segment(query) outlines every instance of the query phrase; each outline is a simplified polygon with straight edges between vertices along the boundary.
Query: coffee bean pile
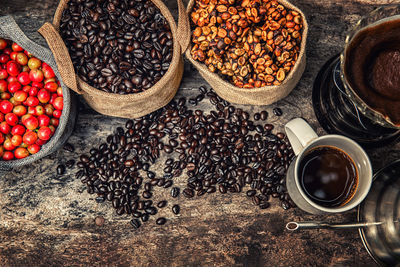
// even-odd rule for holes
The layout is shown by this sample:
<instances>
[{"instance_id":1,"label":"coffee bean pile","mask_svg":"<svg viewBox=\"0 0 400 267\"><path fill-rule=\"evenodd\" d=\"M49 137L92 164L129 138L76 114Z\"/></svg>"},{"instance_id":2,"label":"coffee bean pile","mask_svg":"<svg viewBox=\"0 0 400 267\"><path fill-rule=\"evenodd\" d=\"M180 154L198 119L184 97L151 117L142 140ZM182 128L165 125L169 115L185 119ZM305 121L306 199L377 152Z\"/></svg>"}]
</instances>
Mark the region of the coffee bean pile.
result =
<instances>
[{"instance_id":1,"label":"coffee bean pile","mask_svg":"<svg viewBox=\"0 0 400 267\"><path fill-rule=\"evenodd\" d=\"M107 92L121 94L137 93L148 89L161 79L168 69L173 55L173 43L172 34L168 23L157 7L149 0L118 0L106 1L84 0L71 0L63 12L60 27L60 33L69 51L74 66L81 79L94 87Z\"/></svg>"},{"instance_id":2,"label":"coffee bean pile","mask_svg":"<svg viewBox=\"0 0 400 267\"><path fill-rule=\"evenodd\" d=\"M211 91L207 92L206 87L200 87L200 94L188 100L194 107L207 96L216 109L207 114L200 110L190 110L186 104L186 99L173 100L164 108L141 118L126 121L125 128L118 127L113 135L108 136L105 143L90 150L90 155L81 155L77 165L80 169L76 175L87 187L87 193L97 194L96 202L111 201L118 215L131 214L134 218L130 223L136 228L140 227L141 223L147 221L151 215L156 215L158 209L166 206L168 202L162 201L155 205L152 200L154 187L171 188L171 197L176 198L182 193L184 197L191 198L218 191L222 194L231 193L238 193L244 190L247 184L251 187L245 193L261 209L269 208L269 197L278 198L284 210L295 206L285 189L285 175L294 154L283 133L272 134L274 126L270 124L257 124L249 118L249 113L233 106ZM162 153L170 154L174 152L176 156L166 159L161 176L150 170ZM178 177L186 173L187 181L185 188L173 187L174 178ZM176 204L171 208L174 214L180 214L180 207ZM166 218L157 218L156 224L161 225L166 223ZM259 115L261 120L267 119L268 113L264 111Z\"/></svg>"}]
</instances>

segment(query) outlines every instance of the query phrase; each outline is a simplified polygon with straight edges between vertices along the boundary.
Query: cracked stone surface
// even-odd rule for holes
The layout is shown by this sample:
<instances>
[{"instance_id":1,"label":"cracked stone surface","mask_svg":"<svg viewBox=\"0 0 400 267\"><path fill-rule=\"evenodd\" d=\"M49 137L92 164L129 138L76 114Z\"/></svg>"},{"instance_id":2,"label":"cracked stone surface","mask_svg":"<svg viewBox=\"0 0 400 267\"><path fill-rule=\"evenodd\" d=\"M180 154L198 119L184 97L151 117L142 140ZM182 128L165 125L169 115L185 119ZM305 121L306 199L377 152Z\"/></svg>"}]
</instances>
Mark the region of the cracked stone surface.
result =
<instances>
[{"instance_id":1,"label":"cracked stone surface","mask_svg":"<svg viewBox=\"0 0 400 267\"><path fill-rule=\"evenodd\" d=\"M333 231L327 230L313 230L290 233L283 228L288 221L319 220L334 222L351 222L356 220L356 210L341 215L315 216L309 215L299 209L283 210L277 201L272 200L270 209L262 210L254 206L244 193L222 195L217 193L200 197L171 199L168 190L156 189L154 200L166 199L170 204L158 213L169 220L165 226L156 226L154 217L137 230L133 230L129 223L130 215L117 216L109 202L99 204L87 193L84 185L74 177L78 167L70 168L64 176L56 175L56 166L70 159L77 159L79 154L89 152L90 146L99 146L116 127L124 124L126 120L101 115L89 108L83 99L79 98L79 113L74 131L68 142L74 145L76 151L72 153L62 149L36 163L2 175L0 181L0 261L3 266L49 266L58 265L77 266L81 265L112 266L284 266L372 266L373 262L364 248L356 230ZM363 15L382 4L400 2L396 1L360 0L356 1L340 0L293 0L292 2L305 12L310 26L307 50L307 68L299 84L287 98L272 105L259 107L234 105L252 113L266 109L270 115L268 121L276 126L276 132L283 130L282 126L294 117L302 117L308 120L318 134L325 134L315 117L312 106L311 95L313 81L318 71L328 58L340 52L343 46L346 29ZM54 0L28 1L17 0L0 0L0 15L10 14L14 16L21 28L37 42L44 44L43 39L35 31L46 21L51 21L58 3ZM177 97L197 94L197 87L208 84L190 64L186 61L184 77ZM368 151L375 170L400 157L400 143ZM166 4L177 19L177 6L174 1L168 0ZM177 217L171 213L172 204L181 205L181 214ZM278 118L272 115L272 109L278 106L282 108L284 115ZM207 112L212 107L207 100L203 100L199 108ZM99 215L105 219L103 226L96 226L95 219ZM183 175L175 180L175 184L184 185L187 178ZM166 156L163 156L153 168L160 170Z\"/></svg>"}]
</instances>

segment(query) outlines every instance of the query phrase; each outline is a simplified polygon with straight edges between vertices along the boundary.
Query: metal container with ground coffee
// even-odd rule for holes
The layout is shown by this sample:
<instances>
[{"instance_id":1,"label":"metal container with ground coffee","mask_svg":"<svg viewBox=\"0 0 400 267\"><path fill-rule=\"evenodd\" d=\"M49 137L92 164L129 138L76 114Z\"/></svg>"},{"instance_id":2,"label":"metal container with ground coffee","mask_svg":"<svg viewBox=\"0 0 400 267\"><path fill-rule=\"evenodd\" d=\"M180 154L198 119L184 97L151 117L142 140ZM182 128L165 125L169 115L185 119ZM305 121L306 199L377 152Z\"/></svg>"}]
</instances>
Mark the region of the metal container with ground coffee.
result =
<instances>
[{"instance_id":1,"label":"metal container with ground coffee","mask_svg":"<svg viewBox=\"0 0 400 267\"><path fill-rule=\"evenodd\" d=\"M385 7L379 8L368 15L359 21L351 33L347 36L345 49L341 57L341 61L342 79L347 92L355 102L363 114L370 118L375 122L385 127L400 128L400 14L400 5L390 5Z\"/></svg>"}]
</instances>

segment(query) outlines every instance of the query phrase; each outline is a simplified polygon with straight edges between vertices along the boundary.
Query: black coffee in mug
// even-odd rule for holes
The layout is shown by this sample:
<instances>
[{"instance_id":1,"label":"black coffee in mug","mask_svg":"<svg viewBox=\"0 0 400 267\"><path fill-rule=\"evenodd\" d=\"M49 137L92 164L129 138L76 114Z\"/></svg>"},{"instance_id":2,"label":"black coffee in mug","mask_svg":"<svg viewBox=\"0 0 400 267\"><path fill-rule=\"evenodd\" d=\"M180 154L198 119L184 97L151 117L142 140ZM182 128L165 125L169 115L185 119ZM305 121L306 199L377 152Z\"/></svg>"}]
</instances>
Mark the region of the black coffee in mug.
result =
<instances>
[{"instance_id":1,"label":"black coffee in mug","mask_svg":"<svg viewBox=\"0 0 400 267\"><path fill-rule=\"evenodd\" d=\"M318 146L307 152L299 164L299 171L298 175L301 188L310 199L317 204L326 207L337 207L342 206L351 200L355 193L358 183L358 174L354 162L344 151L332 146Z\"/></svg>"}]
</instances>

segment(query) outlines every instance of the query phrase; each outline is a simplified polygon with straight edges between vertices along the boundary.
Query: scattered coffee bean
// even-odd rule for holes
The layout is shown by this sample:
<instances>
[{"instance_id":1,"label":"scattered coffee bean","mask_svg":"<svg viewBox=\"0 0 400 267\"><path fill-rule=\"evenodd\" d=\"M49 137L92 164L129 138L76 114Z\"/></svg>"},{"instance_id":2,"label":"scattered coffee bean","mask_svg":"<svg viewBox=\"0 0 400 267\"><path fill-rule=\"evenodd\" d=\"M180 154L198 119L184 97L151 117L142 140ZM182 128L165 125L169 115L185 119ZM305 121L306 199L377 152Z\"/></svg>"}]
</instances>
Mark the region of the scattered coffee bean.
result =
<instances>
[{"instance_id":1,"label":"scattered coffee bean","mask_svg":"<svg viewBox=\"0 0 400 267\"><path fill-rule=\"evenodd\" d=\"M250 119L250 114L229 104L211 90L204 93L216 108L208 113L198 109L192 112L186 105L186 99L172 100L166 107L143 117L127 121L124 128L118 126L113 135L106 137L106 142L97 147L91 148L88 155L80 155L77 165L80 169L76 175L87 187L88 194L97 194L96 201L110 201L117 214L132 214L134 220L130 222L136 228L140 227L140 220L144 222L157 213L157 208L166 207L165 199L153 205L153 194L155 190L163 190L172 186L175 178L183 174L188 177L181 193L187 198L195 198L218 191L222 194L245 192L256 206L262 209L268 209L270 196L280 199L283 210L295 206L287 193L285 185L285 175L294 154L284 133L273 134L274 125L270 124L260 125ZM165 173L157 177L150 169L160 156L169 153L170 148L172 157L165 160L165 165L161 167ZM177 198L181 191L180 187L173 186L170 193L173 198ZM197 105L197 99L205 98L202 91L202 97L193 96ZM178 209L175 204L172 208L175 215ZM260 120L268 116L260 114ZM167 145L168 151L164 151Z\"/></svg>"},{"instance_id":2,"label":"scattered coffee bean","mask_svg":"<svg viewBox=\"0 0 400 267\"><path fill-rule=\"evenodd\" d=\"M184 196L188 198L192 198L194 195L194 191L192 190L193 189L187 188L182 191L184 192L182 192Z\"/></svg>"},{"instance_id":3,"label":"scattered coffee bean","mask_svg":"<svg viewBox=\"0 0 400 267\"><path fill-rule=\"evenodd\" d=\"M68 160L65 164L67 168L72 168L74 166L75 162L75 160L71 159L72 160Z\"/></svg>"},{"instance_id":4,"label":"scattered coffee bean","mask_svg":"<svg viewBox=\"0 0 400 267\"><path fill-rule=\"evenodd\" d=\"M172 208L173 213L176 215L178 215L180 212L180 206L178 205L174 205Z\"/></svg>"},{"instance_id":5,"label":"scattered coffee bean","mask_svg":"<svg viewBox=\"0 0 400 267\"><path fill-rule=\"evenodd\" d=\"M59 175L63 175L65 173L66 169L64 165L60 164L59 166L58 164L56 171L57 169L57 174Z\"/></svg>"},{"instance_id":6,"label":"scattered coffee bean","mask_svg":"<svg viewBox=\"0 0 400 267\"><path fill-rule=\"evenodd\" d=\"M164 225L166 223L166 219L163 217L161 217L157 219L156 222L157 225Z\"/></svg>"},{"instance_id":7,"label":"scattered coffee bean","mask_svg":"<svg viewBox=\"0 0 400 267\"><path fill-rule=\"evenodd\" d=\"M281 116L283 113L281 108L277 107L273 109L273 111L274 115L279 116Z\"/></svg>"},{"instance_id":8,"label":"scattered coffee bean","mask_svg":"<svg viewBox=\"0 0 400 267\"><path fill-rule=\"evenodd\" d=\"M176 187L173 187L171 190L171 195L173 198L177 198L179 196L180 192L180 188Z\"/></svg>"},{"instance_id":9,"label":"scattered coffee bean","mask_svg":"<svg viewBox=\"0 0 400 267\"><path fill-rule=\"evenodd\" d=\"M142 222L145 222L149 220L150 216L149 214L145 213L146 214L142 214L141 218Z\"/></svg>"},{"instance_id":10,"label":"scattered coffee bean","mask_svg":"<svg viewBox=\"0 0 400 267\"><path fill-rule=\"evenodd\" d=\"M267 111L261 111L260 116L261 120L265 121L266 119L267 121L268 115Z\"/></svg>"},{"instance_id":11,"label":"scattered coffee bean","mask_svg":"<svg viewBox=\"0 0 400 267\"><path fill-rule=\"evenodd\" d=\"M167 201L165 200L158 202L157 205L158 208L163 208L167 205Z\"/></svg>"},{"instance_id":12,"label":"scattered coffee bean","mask_svg":"<svg viewBox=\"0 0 400 267\"><path fill-rule=\"evenodd\" d=\"M72 144L68 143L66 143L63 148L65 148L63 149L70 152L74 152L75 150L74 146Z\"/></svg>"},{"instance_id":13,"label":"scattered coffee bean","mask_svg":"<svg viewBox=\"0 0 400 267\"><path fill-rule=\"evenodd\" d=\"M135 228L133 229L138 229L141 225L140 221L137 219L133 219L130 221L131 225Z\"/></svg>"}]
</instances>

